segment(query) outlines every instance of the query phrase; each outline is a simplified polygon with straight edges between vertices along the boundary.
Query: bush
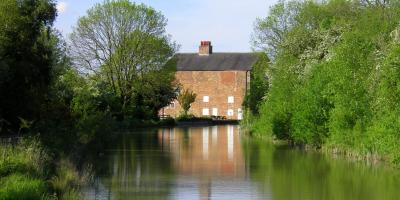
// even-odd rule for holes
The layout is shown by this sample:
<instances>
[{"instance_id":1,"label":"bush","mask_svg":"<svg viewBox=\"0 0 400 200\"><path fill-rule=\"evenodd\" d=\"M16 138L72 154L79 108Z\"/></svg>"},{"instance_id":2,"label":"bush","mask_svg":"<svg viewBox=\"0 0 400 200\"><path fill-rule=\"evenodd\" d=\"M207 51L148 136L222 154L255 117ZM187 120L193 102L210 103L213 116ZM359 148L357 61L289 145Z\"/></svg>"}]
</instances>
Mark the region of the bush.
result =
<instances>
[{"instance_id":1,"label":"bush","mask_svg":"<svg viewBox=\"0 0 400 200\"><path fill-rule=\"evenodd\" d=\"M158 124L161 126L171 126L175 125L175 119L171 117L170 117L160 120Z\"/></svg>"},{"instance_id":2,"label":"bush","mask_svg":"<svg viewBox=\"0 0 400 200\"><path fill-rule=\"evenodd\" d=\"M212 120L212 117L197 117L191 114L183 114L181 115L175 120L179 122L180 121L208 121Z\"/></svg>"}]
</instances>

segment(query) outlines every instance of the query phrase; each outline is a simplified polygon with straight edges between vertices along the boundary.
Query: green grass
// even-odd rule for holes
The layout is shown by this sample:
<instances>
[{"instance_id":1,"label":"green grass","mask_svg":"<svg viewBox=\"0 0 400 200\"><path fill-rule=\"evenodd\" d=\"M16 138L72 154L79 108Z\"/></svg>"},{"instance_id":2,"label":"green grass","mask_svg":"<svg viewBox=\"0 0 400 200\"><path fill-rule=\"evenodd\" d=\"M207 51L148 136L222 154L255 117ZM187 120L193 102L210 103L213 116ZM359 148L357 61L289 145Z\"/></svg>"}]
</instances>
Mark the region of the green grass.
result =
<instances>
[{"instance_id":1,"label":"green grass","mask_svg":"<svg viewBox=\"0 0 400 200\"><path fill-rule=\"evenodd\" d=\"M48 189L44 180L36 178L30 178L23 174L16 173L6 177L0 178L0 200L33 200L46 199L50 199L48 193Z\"/></svg>"},{"instance_id":2,"label":"green grass","mask_svg":"<svg viewBox=\"0 0 400 200\"><path fill-rule=\"evenodd\" d=\"M44 168L49 164L50 158L45 151L36 140L23 140L17 145L6 145L0 146L0 176L6 176L13 173L24 173L33 176L44 176Z\"/></svg>"},{"instance_id":3,"label":"green grass","mask_svg":"<svg viewBox=\"0 0 400 200\"><path fill-rule=\"evenodd\" d=\"M0 200L25 200L48 199L83 199L79 191L79 187L86 181L88 176L79 174L74 165L67 159L61 159L57 161L51 158L47 152L36 139L24 139L15 145L0 145Z\"/></svg>"},{"instance_id":4,"label":"green grass","mask_svg":"<svg viewBox=\"0 0 400 200\"><path fill-rule=\"evenodd\" d=\"M46 169L50 162L50 158L44 149L43 149L38 141L34 139L24 139L15 145L4 145L0 146L0 200L19 199L35 200L36 199L48 199L50 198L48 186L46 180Z\"/></svg>"},{"instance_id":5,"label":"green grass","mask_svg":"<svg viewBox=\"0 0 400 200\"><path fill-rule=\"evenodd\" d=\"M79 188L90 180L90 173L79 174L74 165L67 159L61 159L56 169L56 175L51 178L50 182L52 187L57 194L63 199L82 199L81 195L79 192ZM83 171L91 171L89 169Z\"/></svg>"}]
</instances>

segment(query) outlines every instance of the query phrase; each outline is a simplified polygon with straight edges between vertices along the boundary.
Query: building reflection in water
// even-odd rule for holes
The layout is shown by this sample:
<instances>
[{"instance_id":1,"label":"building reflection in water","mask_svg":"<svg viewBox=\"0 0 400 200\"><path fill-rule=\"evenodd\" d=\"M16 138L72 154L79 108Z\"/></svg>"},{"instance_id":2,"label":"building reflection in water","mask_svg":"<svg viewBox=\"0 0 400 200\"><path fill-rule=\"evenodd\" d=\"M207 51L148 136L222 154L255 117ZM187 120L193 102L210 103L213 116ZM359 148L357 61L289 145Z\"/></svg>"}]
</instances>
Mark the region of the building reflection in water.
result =
<instances>
[{"instance_id":1,"label":"building reflection in water","mask_svg":"<svg viewBox=\"0 0 400 200\"><path fill-rule=\"evenodd\" d=\"M153 131L137 132L130 134L122 134L119 141L114 148L108 150L106 155L94 165L98 169L102 169L96 176L96 187L87 189L86 194L87 199L198 199L230 199L231 195L235 193L235 199L251 199L257 196L257 192L246 174L246 168L242 151L238 126L212 126L208 127L168 128Z\"/></svg>"},{"instance_id":2,"label":"building reflection in water","mask_svg":"<svg viewBox=\"0 0 400 200\"><path fill-rule=\"evenodd\" d=\"M241 148L238 126L226 126L196 127L187 128L167 129L159 130L158 136L159 142L163 144L164 151L169 151L172 155L172 161L177 177L181 177L177 181L181 183L190 185L190 182L196 182L197 188L192 188L197 190L200 199L210 199L212 195L212 188L217 185L225 185L225 187L231 187L227 182L242 180L246 178L245 174L246 170ZM196 191L177 191L179 198L186 195L183 193L192 193Z\"/></svg>"},{"instance_id":3,"label":"building reflection in water","mask_svg":"<svg viewBox=\"0 0 400 200\"><path fill-rule=\"evenodd\" d=\"M172 162L177 174L194 176L199 175L203 177L207 176L212 177L231 177L243 178L245 175L245 167L240 144L240 138L238 133L238 128L235 126L213 126L211 127L193 127L189 129L165 129L159 130L158 136L160 143L162 143L163 148L171 153L173 158Z\"/></svg>"},{"instance_id":4,"label":"building reflection in water","mask_svg":"<svg viewBox=\"0 0 400 200\"><path fill-rule=\"evenodd\" d=\"M286 146L266 145L264 141L243 137L242 142L237 126L214 126L210 127L197 127L153 130L151 129L121 134L117 142L113 143L111 148L107 149L105 155L99 157L93 165L96 171L94 186L90 186L85 192L85 200L168 199L268 199L281 200L304 199L316 200L323 199L329 200L342 199L398 199L400 183L398 173L385 168L368 166L363 163L355 163L340 159L332 159L321 154L296 150Z\"/></svg>"}]
</instances>

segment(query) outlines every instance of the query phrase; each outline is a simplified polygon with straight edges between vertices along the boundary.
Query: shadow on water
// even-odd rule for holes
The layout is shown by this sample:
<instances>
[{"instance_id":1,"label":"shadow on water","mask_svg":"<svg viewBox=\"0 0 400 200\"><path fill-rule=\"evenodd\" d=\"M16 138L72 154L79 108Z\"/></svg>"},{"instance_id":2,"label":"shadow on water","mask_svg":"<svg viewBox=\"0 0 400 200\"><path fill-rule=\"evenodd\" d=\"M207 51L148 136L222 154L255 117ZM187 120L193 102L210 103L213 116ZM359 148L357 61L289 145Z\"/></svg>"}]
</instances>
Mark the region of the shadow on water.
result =
<instances>
[{"instance_id":1,"label":"shadow on water","mask_svg":"<svg viewBox=\"0 0 400 200\"><path fill-rule=\"evenodd\" d=\"M226 126L196 127L165 129L151 129L122 134L114 145L93 163L96 173L95 183L85 191L86 199L226 199L272 199L276 200L299 199L315 200L324 199L398 199L400 182L396 171L377 166L368 166L362 163L356 163L325 156L315 152L308 152L297 150L284 146L274 146L258 140L240 135L238 126Z\"/></svg>"}]
</instances>

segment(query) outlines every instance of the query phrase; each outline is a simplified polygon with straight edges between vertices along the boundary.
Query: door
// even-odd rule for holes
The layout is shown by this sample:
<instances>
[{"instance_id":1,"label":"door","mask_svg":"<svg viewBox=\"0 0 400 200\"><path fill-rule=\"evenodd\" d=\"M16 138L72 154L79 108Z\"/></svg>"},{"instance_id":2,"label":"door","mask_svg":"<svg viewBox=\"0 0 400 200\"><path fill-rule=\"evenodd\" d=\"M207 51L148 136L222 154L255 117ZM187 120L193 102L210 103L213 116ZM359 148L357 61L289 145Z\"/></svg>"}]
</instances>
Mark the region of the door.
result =
<instances>
[{"instance_id":1,"label":"door","mask_svg":"<svg viewBox=\"0 0 400 200\"><path fill-rule=\"evenodd\" d=\"M212 115L214 116L218 116L218 109L217 108L213 108L212 111Z\"/></svg>"},{"instance_id":2,"label":"door","mask_svg":"<svg viewBox=\"0 0 400 200\"><path fill-rule=\"evenodd\" d=\"M240 107L238 110L238 117L237 115L238 119L238 120L242 120L243 119L243 115L242 110Z\"/></svg>"}]
</instances>

